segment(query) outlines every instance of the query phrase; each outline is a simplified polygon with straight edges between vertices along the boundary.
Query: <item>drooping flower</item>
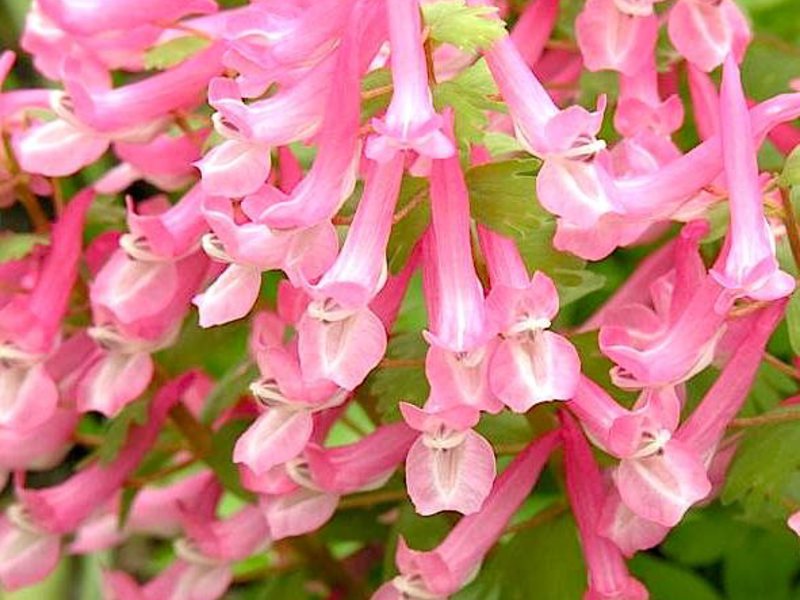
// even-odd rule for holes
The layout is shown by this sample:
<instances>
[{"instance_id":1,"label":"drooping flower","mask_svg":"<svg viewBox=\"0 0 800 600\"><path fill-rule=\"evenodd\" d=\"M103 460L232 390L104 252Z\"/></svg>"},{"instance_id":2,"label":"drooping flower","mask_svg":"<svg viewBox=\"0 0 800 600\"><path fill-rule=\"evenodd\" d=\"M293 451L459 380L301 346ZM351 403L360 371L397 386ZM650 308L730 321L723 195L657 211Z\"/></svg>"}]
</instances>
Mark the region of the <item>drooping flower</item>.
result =
<instances>
[{"instance_id":1,"label":"drooping flower","mask_svg":"<svg viewBox=\"0 0 800 600\"><path fill-rule=\"evenodd\" d=\"M723 152L726 182L730 199L731 222L725 245L710 274L734 297L744 296L757 300L772 300L790 295L795 286L794 278L780 269L776 258L774 237L763 212L763 197L760 186L753 134L745 98L741 86L738 67L731 55L725 59L721 89L720 112L720 134Z\"/></svg>"},{"instance_id":2,"label":"drooping flower","mask_svg":"<svg viewBox=\"0 0 800 600\"><path fill-rule=\"evenodd\" d=\"M429 86L425 55L423 48L420 6L419 0L396 0L386 4L390 38L393 93L391 102L383 119L374 119L371 124L377 133L367 141L366 155L381 162L391 160L400 150L411 149L426 157L438 159L447 158L455 153L455 145L442 130L444 123L443 118L435 112Z\"/></svg>"}]
</instances>

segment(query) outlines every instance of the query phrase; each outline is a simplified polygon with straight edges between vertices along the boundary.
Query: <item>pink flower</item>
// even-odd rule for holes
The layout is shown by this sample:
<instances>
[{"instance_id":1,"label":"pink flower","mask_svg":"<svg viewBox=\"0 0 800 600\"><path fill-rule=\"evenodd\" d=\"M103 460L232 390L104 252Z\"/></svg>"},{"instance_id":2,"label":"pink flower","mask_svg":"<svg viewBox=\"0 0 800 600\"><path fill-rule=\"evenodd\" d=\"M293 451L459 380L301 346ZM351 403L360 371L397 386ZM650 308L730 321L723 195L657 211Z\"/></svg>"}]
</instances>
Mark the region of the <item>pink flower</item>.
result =
<instances>
[{"instance_id":1,"label":"pink flower","mask_svg":"<svg viewBox=\"0 0 800 600\"><path fill-rule=\"evenodd\" d=\"M519 453L495 482L489 495L480 511L461 519L441 544L433 550L425 552L413 551L407 547L404 540L400 539L396 560L400 574L391 581L383 585L373 597L377 600L398 600L404 598L435 598L446 597L458 591L476 571L487 553L503 533L507 523L528 495L535 484L550 454L559 442L559 435L555 432L545 435L530 444Z\"/></svg>"},{"instance_id":2,"label":"pink flower","mask_svg":"<svg viewBox=\"0 0 800 600\"><path fill-rule=\"evenodd\" d=\"M425 56L422 43L421 20L419 0L397 0L386 4L390 38L393 93L391 102L383 120L375 119L371 123L377 134L368 140L366 152L369 157L382 162L392 159L399 150L411 149L428 158L442 159L452 156L455 152L454 144L442 130L444 124L441 116L435 113L429 87Z\"/></svg>"},{"instance_id":3,"label":"pink flower","mask_svg":"<svg viewBox=\"0 0 800 600\"><path fill-rule=\"evenodd\" d=\"M207 231L208 227L201 211L204 195L199 185L195 185L173 206L164 207L164 210L156 214L138 214L131 198L127 199L128 209L127 221L129 232L120 238L120 244L128 255L140 260L153 262L179 260L199 249L200 238Z\"/></svg>"},{"instance_id":4,"label":"pink flower","mask_svg":"<svg viewBox=\"0 0 800 600\"><path fill-rule=\"evenodd\" d=\"M32 490L17 486L18 504L12 505L0 522L0 562L0 581L7 587L29 585L46 577L57 564L60 554L60 536L73 531L90 516L97 506L109 500L138 466L156 439L169 411L179 400L181 394L191 380L191 376L184 376L165 385L153 399L146 424L133 426L123 447L115 458L107 464L96 461L62 483L52 487Z\"/></svg>"},{"instance_id":5,"label":"pink flower","mask_svg":"<svg viewBox=\"0 0 800 600\"><path fill-rule=\"evenodd\" d=\"M387 274L386 252L403 166L403 156L398 156L383 164L374 163L366 179L364 192L341 252L332 266L310 290L315 299L309 304L305 314L298 324L299 350L303 370L313 379L329 379L345 389L354 389L380 361L386 350L387 336L380 319L369 309L368 304L385 283Z\"/></svg>"},{"instance_id":6,"label":"pink flower","mask_svg":"<svg viewBox=\"0 0 800 600\"><path fill-rule=\"evenodd\" d=\"M5 305L0 306L0 401L0 425L15 428L34 428L48 421L55 413L59 395L54 379L47 369L44 361L59 347L61 323L67 311L73 286L77 277L82 243L81 236L84 217L95 195L87 189L72 200L53 229L51 246L39 272L35 284L29 293L17 294Z\"/></svg>"},{"instance_id":7,"label":"pink flower","mask_svg":"<svg viewBox=\"0 0 800 600\"><path fill-rule=\"evenodd\" d=\"M490 444L481 436L471 429L478 422L479 413L474 409L463 406L437 411L419 409L413 405L401 403L400 408L408 425L423 434L413 443L406 461L406 481L409 495L418 513L422 515L429 515L445 510L454 510L466 515L479 511L490 491L496 472L494 452Z\"/></svg>"},{"instance_id":8,"label":"pink flower","mask_svg":"<svg viewBox=\"0 0 800 600\"><path fill-rule=\"evenodd\" d=\"M793 277L779 268L775 252L775 241L767 221L763 214L763 197L759 180L755 148L747 106L740 83L738 68L732 57L728 56L725 62L721 91L720 116L720 132L728 192L730 197L731 221L725 245L711 272L712 276L734 297L746 296L756 300L772 300L787 296L794 290L795 284Z\"/></svg>"},{"instance_id":9,"label":"pink flower","mask_svg":"<svg viewBox=\"0 0 800 600\"><path fill-rule=\"evenodd\" d=\"M635 74L652 55L655 49L658 27L658 21L651 8L650 14L627 14L618 7L619 3L614 0L589 0L575 22L577 40L587 69L594 71L605 69L611 69L630 75Z\"/></svg>"},{"instance_id":10,"label":"pink flower","mask_svg":"<svg viewBox=\"0 0 800 600\"><path fill-rule=\"evenodd\" d=\"M218 9L214 0L150 0L134 7L124 0L85 2L74 0L40 0L38 4L41 11L60 25L64 29L80 35L99 33L115 29L128 29L141 25L175 21L190 14L209 13Z\"/></svg>"},{"instance_id":11,"label":"pink flower","mask_svg":"<svg viewBox=\"0 0 800 600\"><path fill-rule=\"evenodd\" d=\"M572 419L563 410L560 415L565 454L565 464L567 491L579 532L588 570L589 580L588 590L584 597L588 600L646 600L650 595L642 584L630 575L620 552L614 544L599 535L597 530L602 508L603 486L600 472L588 445Z\"/></svg>"},{"instance_id":12,"label":"pink flower","mask_svg":"<svg viewBox=\"0 0 800 600\"><path fill-rule=\"evenodd\" d=\"M679 0L672 8L669 14L668 25L669 36L676 49L694 65L705 71L710 71L719 66L728 55L733 55L740 62L751 39L751 33L746 19L735 2L728 0Z\"/></svg>"},{"instance_id":13,"label":"pink flower","mask_svg":"<svg viewBox=\"0 0 800 600\"><path fill-rule=\"evenodd\" d=\"M489 370L489 380L493 393L515 412L525 412L537 403L553 400L565 400L572 397L577 386L580 369L580 360L573 346L563 337L547 330L558 310L558 295L552 280L541 272L536 272L531 280L513 242L482 228L480 234L492 281L492 288L487 300L489 314L495 320L502 339L493 353Z\"/></svg>"}]
</instances>

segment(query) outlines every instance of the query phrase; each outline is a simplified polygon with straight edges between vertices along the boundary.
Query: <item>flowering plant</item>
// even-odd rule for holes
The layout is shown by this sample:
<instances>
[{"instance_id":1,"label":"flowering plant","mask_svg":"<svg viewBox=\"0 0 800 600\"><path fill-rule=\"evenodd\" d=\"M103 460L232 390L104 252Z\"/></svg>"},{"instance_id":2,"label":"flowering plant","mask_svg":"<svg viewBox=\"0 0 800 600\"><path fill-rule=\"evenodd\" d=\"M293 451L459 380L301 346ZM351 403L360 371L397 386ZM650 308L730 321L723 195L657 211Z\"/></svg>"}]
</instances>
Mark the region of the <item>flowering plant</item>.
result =
<instances>
[{"instance_id":1,"label":"flowering plant","mask_svg":"<svg viewBox=\"0 0 800 600\"><path fill-rule=\"evenodd\" d=\"M800 297L794 292L800 263L800 127L800 31L792 0L293 0L36 0L27 8L17 50L0 54L0 471L5 485L0 523L0 588L9 591L35 586L37 597L98 597L120 600L313 597L430 600L446 598L791 598L800 568L800 457Z\"/></svg>"}]
</instances>

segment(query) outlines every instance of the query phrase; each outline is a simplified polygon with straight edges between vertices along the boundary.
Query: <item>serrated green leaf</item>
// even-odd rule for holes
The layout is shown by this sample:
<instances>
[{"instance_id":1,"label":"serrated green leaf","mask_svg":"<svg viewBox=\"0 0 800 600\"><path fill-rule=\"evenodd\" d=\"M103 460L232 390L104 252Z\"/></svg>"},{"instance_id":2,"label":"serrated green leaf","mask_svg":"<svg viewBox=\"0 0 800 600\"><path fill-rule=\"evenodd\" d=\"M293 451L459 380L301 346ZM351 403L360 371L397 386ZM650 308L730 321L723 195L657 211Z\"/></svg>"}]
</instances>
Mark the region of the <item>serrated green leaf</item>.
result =
<instances>
[{"instance_id":1,"label":"serrated green leaf","mask_svg":"<svg viewBox=\"0 0 800 600\"><path fill-rule=\"evenodd\" d=\"M800 422L786 422L750 428L745 432L728 474L721 500L727 504L734 502L740 502L749 516L769 516L780 517L785 510L781 503L795 474L800 468ZM776 409L778 411L800 411L797 407Z\"/></svg>"},{"instance_id":2,"label":"serrated green leaf","mask_svg":"<svg viewBox=\"0 0 800 600\"><path fill-rule=\"evenodd\" d=\"M434 105L439 112L449 106L454 111L454 132L463 156L467 152L471 143L482 143L488 124L487 111L504 112L506 107L492 98L499 92L484 60L481 59L454 78L436 85L433 90Z\"/></svg>"},{"instance_id":3,"label":"serrated green leaf","mask_svg":"<svg viewBox=\"0 0 800 600\"><path fill-rule=\"evenodd\" d=\"M43 235L31 233L7 233L0 234L0 263L21 259L30 254L37 245L48 245L49 241L48 237Z\"/></svg>"},{"instance_id":4,"label":"serrated green leaf","mask_svg":"<svg viewBox=\"0 0 800 600\"><path fill-rule=\"evenodd\" d=\"M428 182L425 178L405 177L402 182L395 214L405 213L401 219L393 226L387 246L387 261L390 272L394 274L398 273L406 263L415 245L426 229L430 221L430 209L427 197L428 193Z\"/></svg>"},{"instance_id":5,"label":"serrated green leaf","mask_svg":"<svg viewBox=\"0 0 800 600\"><path fill-rule=\"evenodd\" d=\"M537 233L545 223L553 221L553 217L542 208L536 200L535 185L535 175L541 162L535 159L515 159L478 166L468 169L465 176L470 197L471 214L475 220L500 234L519 240Z\"/></svg>"},{"instance_id":6,"label":"serrated green leaf","mask_svg":"<svg viewBox=\"0 0 800 600\"><path fill-rule=\"evenodd\" d=\"M800 186L800 145L794 148L785 161L784 166L778 181L779 185L785 187Z\"/></svg>"},{"instance_id":7,"label":"serrated green leaf","mask_svg":"<svg viewBox=\"0 0 800 600\"><path fill-rule=\"evenodd\" d=\"M495 158L509 154L523 151L523 148L515 137L501 132L491 131L487 131L483 137L483 144L493 158Z\"/></svg>"},{"instance_id":8,"label":"serrated green leaf","mask_svg":"<svg viewBox=\"0 0 800 600\"><path fill-rule=\"evenodd\" d=\"M147 70L161 70L169 68L180 63L209 46L212 41L203 37L192 35L175 38L152 48L147 51L144 56L144 65Z\"/></svg>"},{"instance_id":9,"label":"serrated green leaf","mask_svg":"<svg viewBox=\"0 0 800 600\"><path fill-rule=\"evenodd\" d=\"M400 419L398 406L401 401L422 405L428 396L430 389L425 375L423 362L427 351L427 345L419 332L409 332L391 336L386 355L388 359L410 360L419 364L385 367L374 371L367 380L369 393L377 399L376 409L384 422L392 422Z\"/></svg>"},{"instance_id":10,"label":"serrated green leaf","mask_svg":"<svg viewBox=\"0 0 800 600\"><path fill-rule=\"evenodd\" d=\"M493 17L498 8L485 6L468 6L465 0L450 0L441 2L422 4L422 10L424 23L429 29L430 38L437 42L451 44L463 50L472 52L482 48L486 48L506 34L505 26L503 21Z\"/></svg>"},{"instance_id":11,"label":"serrated green leaf","mask_svg":"<svg viewBox=\"0 0 800 600\"><path fill-rule=\"evenodd\" d=\"M125 406L120 413L109 422L103 437L103 442L97 451L97 456L102 463L107 464L115 459L126 442L130 428L137 425L143 425L147 421L150 402L150 397L143 397Z\"/></svg>"}]
</instances>

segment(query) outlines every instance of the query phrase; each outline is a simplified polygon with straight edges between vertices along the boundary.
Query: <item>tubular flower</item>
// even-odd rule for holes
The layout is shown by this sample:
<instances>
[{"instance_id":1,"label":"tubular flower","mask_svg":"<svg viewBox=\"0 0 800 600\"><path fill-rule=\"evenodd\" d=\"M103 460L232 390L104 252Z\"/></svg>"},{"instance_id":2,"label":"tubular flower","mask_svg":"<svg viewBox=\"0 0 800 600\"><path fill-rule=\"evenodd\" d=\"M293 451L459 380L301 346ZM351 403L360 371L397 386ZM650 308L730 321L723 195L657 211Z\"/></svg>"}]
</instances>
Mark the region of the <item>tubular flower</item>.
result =
<instances>
[{"instance_id":1,"label":"tubular flower","mask_svg":"<svg viewBox=\"0 0 800 600\"><path fill-rule=\"evenodd\" d=\"M429 87L425 55L423 49L419 0L399 0L386 3L387 17L389 28L393 82L393 94L385 118L372 120L372 125L377 133L367 143L366 153L369 157L382 162L392 159L399 150L411 149L428 158L441 159L451 156L456 152L452 142L442 130L444 123L443 118L434 111L431 92Z\"/></svg>"}]
</instances>

